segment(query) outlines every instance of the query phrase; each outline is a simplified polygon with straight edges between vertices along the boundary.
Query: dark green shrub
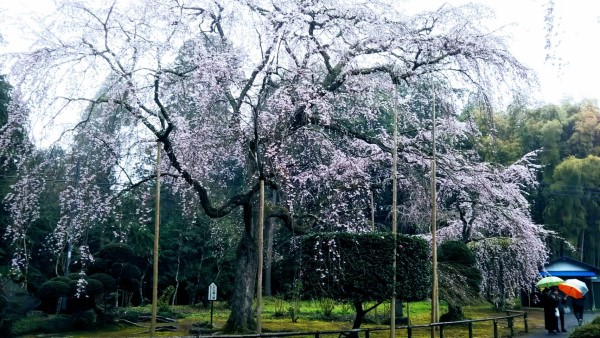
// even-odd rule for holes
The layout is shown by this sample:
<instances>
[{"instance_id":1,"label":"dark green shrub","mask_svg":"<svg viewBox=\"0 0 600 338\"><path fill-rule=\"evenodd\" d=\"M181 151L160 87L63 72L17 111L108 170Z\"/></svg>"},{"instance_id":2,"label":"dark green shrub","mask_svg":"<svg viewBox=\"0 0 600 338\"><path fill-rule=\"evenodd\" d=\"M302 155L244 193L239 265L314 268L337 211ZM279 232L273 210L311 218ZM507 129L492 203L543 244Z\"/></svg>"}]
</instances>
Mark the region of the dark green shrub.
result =
<instances>
[{"instance_id":1,"label":"dark green shrub","mask_svg":"<svg viewBox=\"0 0 600 338\"><path fill-rule=\"evenodd\" d=\"M102 282L99 281L95 279L90 278L86 279L87 283L84 293L89 296L92 297L100 295L104 292L103 286Z\"/></svg>"},{"instance_id":2,"label":"dark green shrub","mask_svg":"<svg viewBox=\"0 0 600 338\"><path fill-rule=\"evenodd\" d=\"M4 316L0 316L0 337L9 337L11 336L12 328L13 323L21 317L16 315L2 315Z\"/></svg>"},{"instance_id":3,"label":"dark green shrub","mask_svg":"<svg viewBox=\"0 0 600 338\"><path fill-rule=\"evenodd\" d=\"M102 285L104 292L105 292L109 293L117 290L117 281L113 277L108 274L104 273L97 273L90 275L88 278L99 281Z\"/></svg>"},{"instance_id":4,"label":"dark green shrub","mask_svg":"<svg viewBox=\"0 0 600 338\"><path fill-rule=\"evenodd\" d=\"M69 278L65 276L59 276L51 279L50 281L56 282L60 282L68 284L72 279Z\"/></svg>"},{"instance_id":5,"label":"dark green shrub","mask_svg":"<svg viewBox=\"0 0 600 338\"><path fill-rule=\"evenodd\" d=\"M140 314L142 314L138 311L131 310L127 310L121 313L119 318L122 319L132 322L138 322Z\"/></svg>"},{"instance_id":6,"label":"dark green shrub","mask_svg":"<svg viewBox=\"0 0 600 338\"><path fill-rule=\"evenodd\" d=\"M367 312L374 308L370 306L364 309L363 305L369 302L380 303L392 297L395 278L397 297L405 301L423 300L427 297L430 287L430 275L429 244L420 237L399 235L395 239L391 233L318 233L302 237L300 244L301 256L301 272L304 294L307 298L329 298L354 305L356 315L352 328L359 328ZM396 277L392 269L394 258L394 245L396 245Z\"/></svg>"},{"instance_id":7,"label":"dark green shrub","mask_svg":"<svg viewBox=\"0 0 600 338\"><path fill-rule=\"evenodd\" d=\"M41 285L37 292L37 297L43 300L48 299L56 299L60 297L68 296L69 292L69 286L66 282L58 281L51 280L51 281L46 282Z\"/></svg>"},{"instance_id":8,"label":"dark green shrub","mask_svg":"<svg viewBox=\"0 0 600 338\"><path fill-rule=\"evenodd\" d=\"M71 280L75 280L75 281L80 279L80 274L78 273L70 273L67 277Z\"/></svg>"},{"instance_id":9,"label":"dark green shrub","mask_svg":"<svg viewBox=\"0 0 600 338\"><path fill-rule=\"evenodd\" d=\"M2 313L7 306L8 304L8 300L6 296L2 294L0 294L0 313Z\"/></svg>"},{"instance_id":10,"label":"dark green shrub","mask_svg":"<svg viewBox=\"0 0 600 338\"><path fill-rule=\"evenodd\" d=\"M336 301L352 303L356 301L362 302L387 300L391 298L393 283L392 263L393 259L394 239L390 233L320 233L303 237L301 242L302 258L302 279L305 295L310 298L330 298ZM397 247L397 289L398 297L406 301L424 300L428 294L430 286L430 272L429 247L426 241L417 237L398 235L396 243Z\"/></svg>"},{"instance_id":11,"label":"dark green shrub","mask_svg":"<svg viewBox=\"0 0 600 338\"><path fill-rule=\"evenodd\" d=\"M596 338L600 337L600 325L590 323L590 324L575 328L575 329L571 334L570 332L569 338Z\"/></svg>"},{"instance_id":12,"label":"dark green shrub","mask_svg":"<svg viewBox=\"0 0 600 338\"><path fill-rule=\"evenodd\" d=\"M68 331L72 329L70 316L51 316L49 317L27 317L17 320L12 324L11 333L12 335L16 336L35 333L55 333Z\"/></svg>"},{"instance_id":13,"label":"dark green shrub","mask_svg":"<svg viewBox=\"0 0 600 338\"><path fill-rule=\"evenodd\" d=\"M466 319L465 318L463 310L461 306L454 306L450 304L448 307L448 311L440 316L440 322L444 322L459 321Z\"/></svg>"},{"instance_id":14,"label":"dark green shrub","mask_svg":"<svg viewBox=\"0 0 600 338\"><path fill-rule=\"evenodd\" d=\"M170 306L171 300L175 291L175 287L171 285L166 288L163 291L161 295L157 300L159 311L164 311L162 312L170 311Z\"/></svg>"},{"instance_id":15,"label":"dark green shrub","mask_svg":"<svg viewBox=\"0 0 600 338\"><path fill-rule=\"evenodd\" d=\"M124 263L132 261L135 257L135 254L132 248L126 244L122 243L112 243L110 244L104 245L96 256L97 260L103 260L111 262L117 262Z\"/></svg>"},{"instance_id":16,"label":"dark green shrub","mask_svg":"<svg viewBox=\"0 0 600 338\"><path fill-rule=\"evenodd\" d=\"M38 290L36 296L40 299L41 303L40 309L48 313L56 313L56 308L59 297L68 297L70 289L68 284L59 280L50 280L50 281L43 283Z\"/></svg>"},{"instance_id":17,"label":"dark green shrub","mask_svg":"<svg viewBox=\"0 0 600 338\"><path fill-rule=\"evenodd\" d=\"M82 311L71 314L71 324L74 329L82 330L94 328L96 324L96 315L94 311L90 309L91 310Z\"/></svg>"},{"instance_id":18,"label":"dark green shrub","mask_svg":"<svg viewBox=\"0 0 600 338\"><path fill-rule=\"evenodd\" d=\"M598 317L594 318L591 322L591 324L598 325L600 325L600 317Z\"/></svg>"},{"instance_id":19,"label":"dark green shrub","mask_svg":"<svg viewBox=\"0 0 600 338\"><path fill-rule=\"evenodd\" d=\"M457 321L465 319L462 306L474 303L480 300L479 294L482 277L480 272L477 267L477 263L475 255L465 243L458 241L444 241L439 247L438 253L439 289L440 298L448 303L448 312L444 314L440 317L440 321Z\"/></svg>"}]
</instances>

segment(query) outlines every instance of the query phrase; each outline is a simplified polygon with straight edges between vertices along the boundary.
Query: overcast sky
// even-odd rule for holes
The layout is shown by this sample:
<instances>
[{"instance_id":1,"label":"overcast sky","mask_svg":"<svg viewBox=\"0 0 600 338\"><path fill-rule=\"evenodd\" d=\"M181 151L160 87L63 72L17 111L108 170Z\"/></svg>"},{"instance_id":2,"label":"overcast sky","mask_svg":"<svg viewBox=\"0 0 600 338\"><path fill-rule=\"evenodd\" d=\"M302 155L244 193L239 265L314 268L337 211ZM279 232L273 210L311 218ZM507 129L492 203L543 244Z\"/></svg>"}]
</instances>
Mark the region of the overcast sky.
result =
<instances>
[{"instance_id":1,"label":"overcast sky","mask_svg":"<svg viewBox=\"0 0 600 338\"><path fill-rule=\"evenodd\" d=\"M544 18L549 0L475 0L476 3L482 3L492 8L496 13L496 20L490 21L490 28L501 28L501 34L509 36L509 45L513 53L520 60L536 71L541 83L540 101L558 103L565 98L577 100L584 98L594 98L600 101L600 19L600 1L592 0L554 0L555 18L552 39L553 49L545 50L547 25ZM0 15L18 16L24 27L33 23L30 19L31 13L42 14L49 12L53 7L53 0L0 0ZM459 5L469 2L461 0L400 0L402 5L410 11L418 11L424 9L434 9L447 2L453 5ZM6 41L4 49L26 49L27 39L16 29L2 25L0 32ZM549 54L555 59L547 60Z\"/></svg>"}]
</instances>

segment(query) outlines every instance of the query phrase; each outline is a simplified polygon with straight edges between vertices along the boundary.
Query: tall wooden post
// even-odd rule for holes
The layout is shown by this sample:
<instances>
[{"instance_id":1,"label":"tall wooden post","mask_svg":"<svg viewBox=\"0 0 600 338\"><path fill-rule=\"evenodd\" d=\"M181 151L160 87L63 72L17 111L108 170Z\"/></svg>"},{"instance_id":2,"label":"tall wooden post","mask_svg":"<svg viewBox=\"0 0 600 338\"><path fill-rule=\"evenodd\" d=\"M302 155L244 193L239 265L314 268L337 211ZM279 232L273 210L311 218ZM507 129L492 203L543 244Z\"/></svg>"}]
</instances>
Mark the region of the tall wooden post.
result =
<instances>
[{"instance_id":1,"label":"tall wooden post","mask_svg":"<svg viewBox=\"0 0 600 338\"><path fill-rule=\"evenodd\" d=\"M259 194L259 209L258 232L257 248L258 252L257 285L257 310L256 308L257 333L261 333L262 327L262 282L263 272L262 274L263 266L263 239L264 217L264 196L265 192L264 187L264 179L260 177Z\"/></svg>"},{"instance_id":2,"label":"tall wooden post","mask_svg":"<svg viewBox=\"0 0 600 338\"><path fill-rule=\"evenodd\" d=\"M432 244L432 295L431 304L432 308L431 315L431 323L436 323L439 319L439 306L437 264L436 221L436 154L435 131L436 122L435 121L436 117L435 104L435 88L432 83L433 98L432 119L432 149L431 172L431 222ZM431 337L434 338L434 328L431 332Z\"/></svg>"},{"instance_id":3,"label":"tall wooden post","mask_svg":"<svg viewBox=\"0 0 600 338\"><path fill-rule=\"evenodd\" d=\"M393 277L393 281L392 296L390 304L390 338L395 338L396 314L396 286L397 264L397 184L397 141L398 137L397 132L397 90L396 85L394 85L393 106L393 137L392 154L393 154L392 165L392 232L394 240L393 241L393 259L392 263Z\"/></svg>"},{"instance_id":4,"label":"tall wooden post","mask_svg":"<svg viewBox=\"0 0 600 338\"><path fill-rule=\"evenodd\" d=\"M155 334L157 311L158 285L158 273L159 241L160 210L160 160L161 144L159 140L157 143L156 178L156 193L155 216L155 233L154 244L153 267L153 279L152 302L152 309L150 331L150 335L152 338Z\"/></svg>"}]
</instances>

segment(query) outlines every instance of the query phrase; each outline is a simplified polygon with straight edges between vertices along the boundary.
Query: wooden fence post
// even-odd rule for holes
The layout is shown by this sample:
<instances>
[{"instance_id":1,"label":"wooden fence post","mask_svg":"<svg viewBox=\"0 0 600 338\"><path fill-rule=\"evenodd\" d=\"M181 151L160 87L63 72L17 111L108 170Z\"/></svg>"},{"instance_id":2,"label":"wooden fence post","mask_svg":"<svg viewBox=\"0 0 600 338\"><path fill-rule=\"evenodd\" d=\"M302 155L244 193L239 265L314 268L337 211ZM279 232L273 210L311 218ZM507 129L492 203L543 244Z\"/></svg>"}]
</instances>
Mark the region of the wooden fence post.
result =
<instances>
[{"instance_id":1,"label":"wooden fence post","mask_svg":"<svg viewBox=\"0 0 600 338\"><path fill-rule=\"evenodd\" d=\"M494 338L498 338L498 326L497 321L495 318L493 321L494 337Z\"/></svg>"}]
</instances>

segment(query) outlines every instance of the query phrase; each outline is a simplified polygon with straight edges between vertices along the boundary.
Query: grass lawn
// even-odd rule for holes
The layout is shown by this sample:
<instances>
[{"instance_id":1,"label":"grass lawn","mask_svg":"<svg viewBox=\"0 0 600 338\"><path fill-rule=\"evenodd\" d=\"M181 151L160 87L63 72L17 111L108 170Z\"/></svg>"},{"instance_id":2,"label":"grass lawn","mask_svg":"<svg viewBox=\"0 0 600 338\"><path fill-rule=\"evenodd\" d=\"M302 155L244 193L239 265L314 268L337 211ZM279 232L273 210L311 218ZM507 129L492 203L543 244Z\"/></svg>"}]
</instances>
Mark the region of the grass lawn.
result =
<instances>
[{"instance_id":1,"label":"grass lawn","mask_svg":"<svg viewBox=\"0 0 600 338\"><path fill-rule=\"evenodd\" d=\"M270 298L265 300L263 308L262 325L263 333L284 331L289 332L305 332L347 330L351 328L353 317L353 308L347 305L336 304L331 315L328 319L323 314L322 307L318 301L305 301L301 303L300 314L297 321L293 323L288 313L289 303L276 299ZM179 328L177 332L157 332L155 336L190 336L189 331L194 323L210 323L210 308L186 306L175 306L173 310L181 315L176 324L157 324L157 326L166 325L175 325ZM144 337L148 335L145 328L122 324L100 328L94 331L85 331L69 332L59 335L63 337L81 338L94 337ZM408 311L411 325L427 324L430 320L430 302L415 302L404 308L404 316ZM370 312L361 328L388 328L384 321L389 319L389 304L384 304ZM488 303L464 308L465 316L469 319L478 319L502 317L507 313L496 311ZM528 322L529 332L533 332L543 330L543 313L536 309L528 309ZM229 310L223 304L215 302L213 314L213 325L218 329L224 325L229 315ZM493 325L491 321L473 323L473 337L493 337ZM444 328L444 337L449 338L467 337L468 328L466 324ZM498 321L498 331L500 337L507 337L510 333L506 319ZM413 338L430 337L430 328L413 328ZM522 317L514 319L515 335L524 335L524 322ZM389 337L389 330L371 332L371 337ZM135 308L130 308L131 311L150 313L150 306ZM397 337L407 337L407 330L399 328L395 331ZM323 335L319 337L337 337L338 335ZM23 337L43 337L38 334ZM442 304L441 314L445 312L445 308ZM150 323L140 323L148 327ZM438 332L435 337L440 337ZM364 333L359 336L364 337Z\"/></svg>"}]
</instances>

